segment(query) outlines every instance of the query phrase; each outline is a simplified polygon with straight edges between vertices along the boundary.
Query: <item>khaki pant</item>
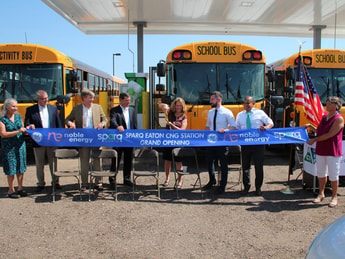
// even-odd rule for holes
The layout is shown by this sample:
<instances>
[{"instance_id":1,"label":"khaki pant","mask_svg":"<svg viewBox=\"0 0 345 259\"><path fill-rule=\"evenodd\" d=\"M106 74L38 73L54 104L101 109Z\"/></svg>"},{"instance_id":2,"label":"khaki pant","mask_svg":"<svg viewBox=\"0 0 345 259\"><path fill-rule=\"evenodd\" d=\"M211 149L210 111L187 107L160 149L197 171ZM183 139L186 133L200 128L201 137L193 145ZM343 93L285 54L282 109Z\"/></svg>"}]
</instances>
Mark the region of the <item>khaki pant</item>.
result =
<instances>
[{"instance_id":1,"label":"khaki pant","mask_svg":"<svg viewBox=\"0 0 345 259\"><path fill-rule=\"evenodd\" d=\"M46 155L47 155L49 167L52 179L53 179L52 172L53 174L54 150L57 148L53 147L33 147L35 159L36 169L36 174L38 182L37 181L37 186L45 186L44 168ZM58 183L58 177L55 182Z\"/></svg>"}]
</instances>

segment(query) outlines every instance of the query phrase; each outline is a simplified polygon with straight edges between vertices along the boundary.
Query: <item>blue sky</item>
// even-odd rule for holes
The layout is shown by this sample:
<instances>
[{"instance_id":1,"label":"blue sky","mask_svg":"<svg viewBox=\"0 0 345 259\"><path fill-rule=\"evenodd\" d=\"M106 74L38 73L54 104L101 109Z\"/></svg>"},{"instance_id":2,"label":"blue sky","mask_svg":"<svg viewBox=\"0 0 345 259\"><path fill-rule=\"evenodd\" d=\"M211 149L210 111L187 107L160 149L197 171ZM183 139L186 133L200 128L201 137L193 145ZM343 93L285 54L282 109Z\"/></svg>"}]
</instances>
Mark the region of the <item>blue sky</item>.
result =
<instances>
[{"instance_id":1,"label":"blue sky","mask_svg":"<svg viewBox=\"0 0 345 259\"><path fill-rule=\"evenodd\" d=\"M56 49L72 57L89 64L110 74L113 74L113 53L121 53L121 56L115 56L115 72L116 76L125 79L124 72L137 72L137 42L136 34L130 35L87 35L83 33L39 0L6 0L1 3L2 12L0 18L1 32L0 43L29 43L45 45ZM266 57L267 63L270 63L291 55L297 52L299 47L298 40L302 42L305 41L302 50L313 49L313 38L264 37L244 36L190 35L144 35L144 72L148 72L150 66L155 66L160 60L165 59L169 51L175 47L193 41L201 41L216 40L240 42L251 45L261 50ZM334 48L334 39L323 39L321 43L321 48ZM336 48L344 48L345 44L345 39L338 39L336 42ZM134 52L134 63L133 56L132 52Z\"/></svg>"}]
</instances>

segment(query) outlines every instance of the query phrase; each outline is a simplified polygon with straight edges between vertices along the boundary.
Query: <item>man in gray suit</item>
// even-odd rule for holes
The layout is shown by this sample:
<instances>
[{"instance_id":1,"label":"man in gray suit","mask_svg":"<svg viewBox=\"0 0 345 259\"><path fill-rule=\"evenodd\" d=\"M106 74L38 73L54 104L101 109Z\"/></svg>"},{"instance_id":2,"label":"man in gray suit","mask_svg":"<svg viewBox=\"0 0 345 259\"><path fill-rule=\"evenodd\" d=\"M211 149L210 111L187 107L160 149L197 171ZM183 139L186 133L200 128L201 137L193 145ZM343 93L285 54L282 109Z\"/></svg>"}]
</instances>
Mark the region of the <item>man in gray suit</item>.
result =
<instances>
[{"instance_id":1,"label":"man in gray suit","mask_svg":"<svg viewBox=\"0 0 345 259\"><path fill-rule=\"evenodd\" d=\"M87 89L83 89L81 93L82 103L75 106L71 112L66 118L65 123L68 127L75 129L76 128L94 128L101 129L105 127L108 121L102 107L98 104L93 104L94 98L94 93ZM90 153L92 148L86 147L79 147L79 153L81 165L81 171L82 189L84 192L87 188L88 180L88 175L90 160ZM104 190L100 178L96 178L96 188L99 190ZM95 170L100 170L100 160L95 160L93 165Z\"/></svg>"},{"instance_id":2,"label":"man in gray suit","mask_svg":"<svg viewBox=\"0 0 345 259\"><path fill-rule=\"evenodd\" d=\"M25 126L32 129L39 128L62 128L62 124L58 112L57 107L52 105L48 104L48 100L49 101L47 92L43 90L38 90L36 93L37 100L37 104L31 106L27 108L25 116ZM45 160L46 154L48 159L49 167L52 176L53 170L53 153L56 148L52 147L40 146L33 142L33 149L35 158L36 168L36 174L38 182L36 191L40 192L45 188L44 172ZM57 189L61 188L58 182L58 177L55 181Z\"/></svg>"}]
</instances>

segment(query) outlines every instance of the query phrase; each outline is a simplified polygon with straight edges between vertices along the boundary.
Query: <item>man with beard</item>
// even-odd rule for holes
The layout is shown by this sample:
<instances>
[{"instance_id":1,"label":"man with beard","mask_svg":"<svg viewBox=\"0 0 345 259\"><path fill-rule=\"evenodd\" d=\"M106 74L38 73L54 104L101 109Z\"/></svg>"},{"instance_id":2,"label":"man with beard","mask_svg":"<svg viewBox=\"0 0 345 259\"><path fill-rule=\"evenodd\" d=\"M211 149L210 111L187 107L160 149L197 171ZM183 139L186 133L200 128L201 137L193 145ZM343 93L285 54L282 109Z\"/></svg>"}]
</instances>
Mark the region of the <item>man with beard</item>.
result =
<instances>
[{"instance_id":1,"label":"man with beard","mask_svg":"<svg viewBox=\"0 0 345 259\"><path fill-rule=\"evenodd\" d=\"M216 91L211 94L210 98L210 102L212 109L208 113L207 123L206 126L206 130L218 130L221 134L228 130L236 129L235 125L236 126L233 114L230 110L222 106L222 94L218 91ZM227 183L228 175L228 161L227 157L228 151L228 147L224 146L209 147L207 151L208 168L209 176L209 180L208 184L204 188L205 190L210 189L216 184L215 174L214 172L216 164L220 161L221 169L221 180L220 185L216 192L218 194L223 194Z\"/></svg>"}]
</instances>

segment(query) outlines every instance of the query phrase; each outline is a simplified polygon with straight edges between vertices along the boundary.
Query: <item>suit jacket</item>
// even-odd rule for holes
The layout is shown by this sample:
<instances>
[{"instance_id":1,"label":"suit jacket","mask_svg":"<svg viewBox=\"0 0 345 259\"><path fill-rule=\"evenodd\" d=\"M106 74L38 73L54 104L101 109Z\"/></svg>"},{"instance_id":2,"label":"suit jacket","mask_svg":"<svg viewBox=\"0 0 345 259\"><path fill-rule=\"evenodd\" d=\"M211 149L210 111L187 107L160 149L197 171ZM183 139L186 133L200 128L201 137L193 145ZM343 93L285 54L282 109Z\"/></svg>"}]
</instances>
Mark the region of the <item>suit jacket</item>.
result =
<instances>
[{"instance_id":1,"label":"suit jacket","mask_svg":"<svg viewBox=\"0 0 345 259\"><path fill-rule=\"evenodd\" d=\"M123 113L120 105L119 105L115 107L113 107L110 111L110 127L108 128L112 128L116 129L119 126L123 126L125 130L127 127ZM137 115L134 109L135 108L129 107L129 113L130 125L131 129L137 129Z\"/></svg>"},{"instance_id":2,"label":"suit jacket","mask_svg":"<svg viewBox=\"0 0 345 259\"><path fill-rule=\"evenodd\" d=\"M34 124L36 128L43 128L43 126L42 121L40 116L38 104L35 104L35 105L28 107L26 111L25 118L25 126L27 126L31 124ZM49 104L47 104L47 106L49 117L49 122L50 128L62 128L63 126L57 110L57 107Z\"/></svg>"},{"instance_id":3,"label":"suit jacket","mask_svg":"<svg viewBox=\"0 0 345 259\"><path fill-rule=\"evenodd\" d=\"M26 111L24 123L25 126L29 126L30 124L34 124L36 129L37 128L43 128L43 126L39 111L39 108L38 103L27 108ZM58 112L57 107L49 104L47 104L47 106L49 117L49 124L50 128L62 128L63 126ZM30 144L34 147L41 147L34 141Z\"/></svg>"},{"instance_id":4,"label":"suit jacket","mask_svg":"<svg viewBox=\"0 0 345 259\"><path fill-rule=\"evenodd\" d=\"M79 104L74 107L72 111L68 116L65 121L65 124L68 125L68 122L75 122L76 128L83 128L83 104ZM94 128L96 128L99 123L102 123L104 128L105 127L108 121L108 120L105 115L101 106L97 104L93 103L91 107L92 111L92 115Z\"/></svg>"}]
</instances>

